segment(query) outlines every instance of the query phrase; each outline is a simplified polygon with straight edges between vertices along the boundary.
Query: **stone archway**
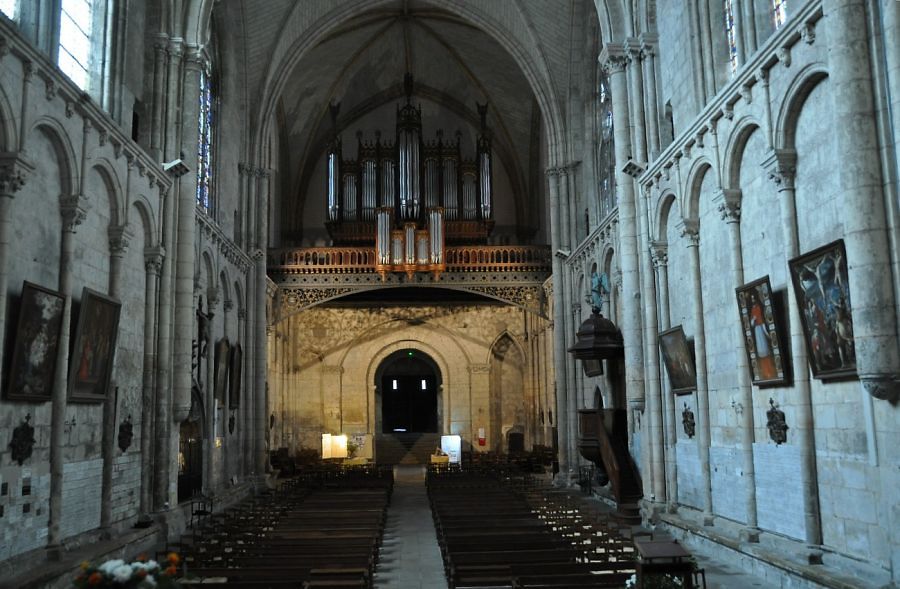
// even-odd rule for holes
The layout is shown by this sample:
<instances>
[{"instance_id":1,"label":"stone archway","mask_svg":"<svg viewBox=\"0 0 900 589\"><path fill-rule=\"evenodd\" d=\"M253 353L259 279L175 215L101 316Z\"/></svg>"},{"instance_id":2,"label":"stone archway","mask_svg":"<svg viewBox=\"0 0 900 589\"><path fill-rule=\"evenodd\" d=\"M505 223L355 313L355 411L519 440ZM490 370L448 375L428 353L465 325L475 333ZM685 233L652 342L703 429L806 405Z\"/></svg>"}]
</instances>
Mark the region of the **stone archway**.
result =
<instances>
[{"instance_id":1,"label":"stone archway","mask_svg":"<svg viewBox=\"0 0 900 589\"><path fill-rule=\"evenodd\" d=\"M423 433L441 433L443 429L442 408L442 378L441 371L437 364L427 353L411 348L403 348L395 351L382 360L375 371L376 409L376 433L412 432Z\"/></svg>"}]
</instances>

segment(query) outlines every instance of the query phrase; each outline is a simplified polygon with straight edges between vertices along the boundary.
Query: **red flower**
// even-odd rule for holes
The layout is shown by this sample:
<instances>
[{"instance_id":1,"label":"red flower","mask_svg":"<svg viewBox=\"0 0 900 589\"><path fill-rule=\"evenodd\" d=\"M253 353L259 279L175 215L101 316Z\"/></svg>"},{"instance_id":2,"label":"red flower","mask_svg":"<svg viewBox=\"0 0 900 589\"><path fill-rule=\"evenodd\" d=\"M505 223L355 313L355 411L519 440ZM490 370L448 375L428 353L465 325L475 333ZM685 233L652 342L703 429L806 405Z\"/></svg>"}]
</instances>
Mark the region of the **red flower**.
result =
<instances>
[{"instance_id":1,"label":"red flower","mask_svg":"<svg viewBox=\"0 0 900 589\"><path fill-rule=\"evenodd\" d=\"M99 572L93 572L88 579L88 584L92 586L97 585L101 583L103 579L103 575Z\"/></svg>"},{"instance_id":2,"label":"red flower","mask_svg":"<svg viewBox=\"0 0 900 589\"><path fill-rule=\"evenodd\" d=\"M177 565L180 561L180 559L177 553L173 552L170 552L167 557L167 561L172 565Z\"/></svg>"},{"instance_id":3,"label":"red flower","mask_svg":"<svg viewBox=\"0 0 900 589\"><path fill-rule=\"evenodd\" d=\"M175 576L177 572L176 566L172 565L165 569L164 573L168 576Z\"/></svg>"}]
</instances>

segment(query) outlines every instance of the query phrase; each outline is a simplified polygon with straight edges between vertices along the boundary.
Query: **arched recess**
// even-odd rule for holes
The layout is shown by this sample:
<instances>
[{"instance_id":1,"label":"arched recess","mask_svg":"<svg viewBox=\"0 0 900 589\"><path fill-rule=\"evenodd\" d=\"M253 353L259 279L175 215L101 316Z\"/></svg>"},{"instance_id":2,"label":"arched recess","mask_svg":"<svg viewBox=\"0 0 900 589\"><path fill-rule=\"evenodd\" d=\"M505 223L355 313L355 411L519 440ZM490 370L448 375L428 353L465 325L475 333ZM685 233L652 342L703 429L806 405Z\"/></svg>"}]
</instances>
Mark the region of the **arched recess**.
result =
<instances>
[{"instance_id":1,"label":"arched recess","mask_svg":"<svg viewBox=\"0 0 900 589\"><path fill-rule=\"evenodd\" d=\"M139 195L133 201L131 205L136 211L143 230L144 241L143 245L145 249L155 246L158 242L158 237L155 219L152 208L147 200L143 195Z\"/></svg>"},{"instance_id":2,"label":"arched recess","mask_svg":"<svg viewBox=\"0 0 900 589\"><path fill-rule=\"evenodd\" d=\"M491 449L499 452L524 451L526 432L532 431L531 425L526 422L527 408L525 393L525 356L520 346L508 332L504 332L496 339L491 348L490 367L490 393L489 397L490 423L489 439Z\"/></svg>"},{"instance_id":3,"label":"arched recess","mask_svg":"<svg viewBox=\"0 0 900 589\"><path fill-rule=\"evenodd\" d=\"M18 148L17 135L17 131L14 118L8 97L3 87L0 85L0 152L6 152L13 151Z\"/></svg>"},{"instance_id":4,"label":"arched recess","mask_svg":"<svg viewBox=\"0 0 900 589\"><path fill-rule=\"evenodd\" d=\"M693 164L688 175L684 193L686 200L682 208L685 212L684 219L699 220L700 212L700 201L699 203L701 189L706 173L713 169L713 165L707 157L699 157Z\"/></svg>"},{"instance_id":5,"label":"arched recess","mask_svg":"<svg viewBox=\"0 0 900 589\"><path fill-rule=\"evenodd\" d=\"M450 390L451 374L448 363L438 350L423 341L414 339L404 339L381 348L373 357L366 372L366 384L372 388L369 400L372 409L371 422L374 426L374 432L381 433L383 426L381 411L382 403L382 396L381 383L387 359L398 354L405 354L411 351L431 363L437 376L436 387L436 405L438 432L450 433L450 407L448 391Z\"/></svg>"},{"instance_id":6,"label":"arched recess","mask_svg":"<svg viewBox=\"0 0 900 589\"><path fill-rule=\"evenodd\" d=\"M125 218L123 195L122 187L114 168L107 158L97 158L91 167L91 171L97 173L106 189L108 195L109 217L109 221L110 227L115 227L120 225Z\"/></svg>"},{"instance_id":7,"label":"arched recess","mask_svg":"<svg viewBox=\"0 0 900 589\"><path fill-rule=\"evenodd\" d=\"M726 146L722 175L723 188L730 189L740 188L740 180L741 166L747 142L754 131L760 129L759 123L753 118L748 116L741 119L735 126Z\"/></svg>"},{"instance_id":8,"label":"arched recess","mask_svg":"<svg viewBox=\"0 0 900 589\"><path fill-rule=\"evenodd\" d=\"M79 186L79 181L77 160L67 133L60 123L51 117L42 117L32 126L33 130L43 135L50 143L54 150L59 171L58 178L62 197L74 195Z\"/></svg>"},{"instance_id":9,"label":"arched recess","mask_svg":"<svg viewBox=\"0 0 900 589\"><path fill-rule=\"evenodd\" d=\"M662 243L667 243L667 235L672 207L676 200L675 194L669 191L663 194L659 200L656 225L658 232L654 239Z\"/></svg>"},{"instance_id":10,"label":"arched recess","mask_svg":"<svg viewBox=\"0 0 900 589\"><path fill-rule=\"evenodd\" d=\"M775 149L794 149L797 123L804 104L809 95L818 84L829 76L824 64L816 62L808 65L797 74L785 94L785 98L777 115L773 142Z\"/></svg>"}]
</instances>

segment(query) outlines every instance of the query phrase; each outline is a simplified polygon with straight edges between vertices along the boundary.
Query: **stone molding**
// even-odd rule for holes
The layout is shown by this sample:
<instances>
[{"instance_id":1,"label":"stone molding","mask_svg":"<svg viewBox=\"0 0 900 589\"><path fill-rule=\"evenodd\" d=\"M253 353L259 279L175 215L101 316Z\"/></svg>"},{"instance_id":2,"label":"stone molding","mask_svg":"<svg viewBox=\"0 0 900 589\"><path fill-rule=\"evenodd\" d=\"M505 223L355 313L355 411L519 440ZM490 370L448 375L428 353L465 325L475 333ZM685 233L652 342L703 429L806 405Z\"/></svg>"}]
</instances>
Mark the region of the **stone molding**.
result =
<instances>
[{"instance_id":1,"label":"stone molding","mask_svg":"<svg viewBox=\"0 0 900 589\"><path fill-rule=\"evenodd\" d=\"M468 367L470 374L489 374L491 370L490 368L490 364L485 364L471 363Z\"/></svg>"},{"instance_id":2,"label":"stone molding","mask_svg":"<svg viewBox=\"0 0 900 589\"><path fill-rule=\"evenodd\" d=\"M205 236L218 250L224 257L229 262L242 273L246 275L256 258L252 258L237 245L234 241L229 238L214 220L198 207L195 210L195 221L200 234ZM254 252L254 257L258 252Z\"/></svg>"}]
</instances>

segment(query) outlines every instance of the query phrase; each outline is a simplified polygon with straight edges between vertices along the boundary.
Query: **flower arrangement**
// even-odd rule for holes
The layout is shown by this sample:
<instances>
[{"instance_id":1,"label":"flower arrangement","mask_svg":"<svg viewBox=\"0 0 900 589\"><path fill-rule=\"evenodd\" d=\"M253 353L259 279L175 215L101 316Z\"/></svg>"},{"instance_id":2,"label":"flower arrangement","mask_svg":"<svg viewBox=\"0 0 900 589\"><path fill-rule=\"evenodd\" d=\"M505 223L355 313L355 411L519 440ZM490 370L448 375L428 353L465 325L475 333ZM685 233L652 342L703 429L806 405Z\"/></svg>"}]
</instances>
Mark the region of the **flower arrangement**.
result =
<instances>
[{"instance_id":1,"label":"flower arrangement","mask_svg":"<svg viewBox=\"0 0 900 589\"><path fill-rule=\"evenodd\" d=\"M99 566L95 566L86 561L81 564L81 570L73 582L73 586L79 589L104 589L108 588L123 589L146 589L153 588L164 589L176 587L175 578L177 574L177 566L180 561L179 555L173 552L168 554L166 562L162 564L142 556L132 563L127 563L123 560L117 559L108 561Z\"/></svg>"}]
</instances>

